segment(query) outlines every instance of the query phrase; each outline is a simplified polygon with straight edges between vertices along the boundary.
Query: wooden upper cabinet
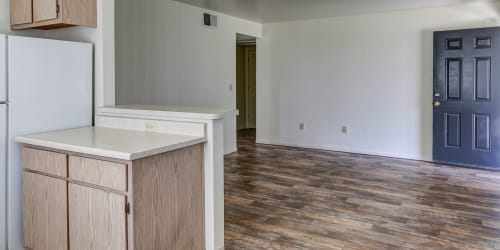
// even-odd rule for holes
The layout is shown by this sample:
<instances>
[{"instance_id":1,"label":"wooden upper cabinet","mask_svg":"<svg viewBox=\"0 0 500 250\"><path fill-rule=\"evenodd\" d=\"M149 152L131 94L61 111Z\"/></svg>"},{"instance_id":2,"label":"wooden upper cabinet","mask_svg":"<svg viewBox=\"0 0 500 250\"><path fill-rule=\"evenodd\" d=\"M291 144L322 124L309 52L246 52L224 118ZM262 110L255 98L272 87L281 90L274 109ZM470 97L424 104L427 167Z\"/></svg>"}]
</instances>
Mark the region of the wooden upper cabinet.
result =
<instances>
[{"instance_id":1,"label":"wooden upper cabinet","mask_svg":"<svg viewBox=\"0 0 500 250\"><path fill-rule=\"evenodd\" d=\"M11 0L11 27L13 30L20 29L36 28L37 29L54 29L75 26L80 26L97 27L97 5L96 0Z\"/></svg>"},{"instance_id":2,"label":"wooden upper cabinet","mask_svg":"<svg viewBox=\"0 0 500 250\"><path fill-rule=\"evenodd\" d=\"M33 7L33 18L34 22L38 22L50 20L59 18L58 17L58 5L57 0L34 0L32 1Z\"/></svg>"},{"instance_id":3,"label":"wooden upper cabinet","mask_svg":"<svg viewBox=\"0 0 500 250\"><path fill-rule=\"evenodd\" d=\"M32 15L32 1L30 0L11 0L11 6L10 4L11 10L11 25L13 25L28 24L33 22Z\"/></svg>"}]
</instances>

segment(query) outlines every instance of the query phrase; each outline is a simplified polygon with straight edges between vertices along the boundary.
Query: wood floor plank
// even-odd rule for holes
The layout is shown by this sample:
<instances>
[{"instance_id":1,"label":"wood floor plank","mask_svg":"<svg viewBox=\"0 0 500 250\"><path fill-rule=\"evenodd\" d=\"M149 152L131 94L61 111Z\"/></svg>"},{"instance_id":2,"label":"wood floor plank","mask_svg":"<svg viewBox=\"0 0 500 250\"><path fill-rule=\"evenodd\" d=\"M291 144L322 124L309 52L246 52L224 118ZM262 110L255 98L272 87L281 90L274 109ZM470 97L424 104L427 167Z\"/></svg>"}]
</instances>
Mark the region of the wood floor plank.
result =
<instances>
[{"instance_id":1,"label":"wood floor plank","mask_svg":"<svg viewBox=\"0 0 500 250\"><path fill-rule=\"evenodd\" d=\"M429 249L500 249L500 172L455 167L423 162L337 152L255 144L255 131L241 132L238 137L238 152L225 157L225 249L232 249Z\"/></svg>"}]
</instances>

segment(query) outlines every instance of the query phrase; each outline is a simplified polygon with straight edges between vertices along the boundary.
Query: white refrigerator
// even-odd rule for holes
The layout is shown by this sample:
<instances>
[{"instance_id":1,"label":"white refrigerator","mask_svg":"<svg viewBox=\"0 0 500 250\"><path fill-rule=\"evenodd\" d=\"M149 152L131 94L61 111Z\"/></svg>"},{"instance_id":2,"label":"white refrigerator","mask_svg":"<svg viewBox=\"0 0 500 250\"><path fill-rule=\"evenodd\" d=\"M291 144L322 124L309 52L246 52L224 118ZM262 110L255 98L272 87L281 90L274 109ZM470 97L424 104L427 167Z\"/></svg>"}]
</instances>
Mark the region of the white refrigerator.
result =
<instances>
[{"instance_id":1,"label":"white refrigerator","mask_svg":"<svg viewBox=\"0 0 500 250\"><path fill-rule=\"evenodd\" d=\"M0 249L18 250L23 249L22 230L22 162L21 146L14 141L14 137L19 135L88 126L92 126L93 116L93 45L88 43L72 42L14 36L0 35L0 162L2 163L0 171Z\"/></svg>"}]
</instances>

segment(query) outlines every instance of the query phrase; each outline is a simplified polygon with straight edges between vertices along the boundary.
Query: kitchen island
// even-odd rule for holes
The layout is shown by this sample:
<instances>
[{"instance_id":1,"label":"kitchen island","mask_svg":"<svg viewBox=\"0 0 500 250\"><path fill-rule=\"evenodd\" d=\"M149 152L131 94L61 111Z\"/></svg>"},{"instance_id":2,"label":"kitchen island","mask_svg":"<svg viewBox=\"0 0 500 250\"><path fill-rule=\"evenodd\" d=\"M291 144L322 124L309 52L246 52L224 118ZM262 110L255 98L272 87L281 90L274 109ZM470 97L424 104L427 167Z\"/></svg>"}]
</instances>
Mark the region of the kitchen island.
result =
<instances>
[{"instance_id":1,"label":"kitchen island","mask_svg":"<svg viewBox=\"0 0 500 250\"><path fill-rule=\"evenodd\" d=\"M202 144L206 141L204 137L136 131L110 128L88 127L19 137L15 139L23 145L23 210L24 244L29 249L43 250L72 249L107 249L111 250L140 249L204 249L203 149Z\"/></svg>"},{"instance_id":2,"label":"kitchen island","mask_svg":"<svg viewBox=\"0 0 500 250\"><path fill-rule=\"evenodd\" d=\"M127 106L98 108L94 127L67 130L17 137L16 141L23 144L23 196L24 241L27 248L32 249L189 249L223 249L223 162L222 113L197 111L192 113L187 109L173 109L162 107Z\"/></svg>"}]
</instances>

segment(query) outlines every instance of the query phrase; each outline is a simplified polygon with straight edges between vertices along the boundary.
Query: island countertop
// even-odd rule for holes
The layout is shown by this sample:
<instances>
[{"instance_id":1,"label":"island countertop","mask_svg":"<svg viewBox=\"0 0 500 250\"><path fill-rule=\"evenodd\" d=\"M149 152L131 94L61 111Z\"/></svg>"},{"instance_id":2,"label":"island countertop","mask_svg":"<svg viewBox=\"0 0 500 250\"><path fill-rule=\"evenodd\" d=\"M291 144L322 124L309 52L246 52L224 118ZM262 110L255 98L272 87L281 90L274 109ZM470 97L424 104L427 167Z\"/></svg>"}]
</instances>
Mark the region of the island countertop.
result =
<instances>
[{"instance_id":1,"label":"island countertop","mask_svg":"<svg viewBox=\"0 0 500 250\"><path fill-rule=\"evenodd\" d=\"M224 115L232 113L236 116L236 110L232 109L203 108L199 107L175 106L165 106L143 105L117 105L115 106L109 106L97 108L97 115L119 114L136 115L146 116L150 115L157 116L164 116L180 118L213 120L222 119Z\"/></svg>"},{"instance_id":2,"label":"island countertop","mask_svg":"<svg viewBox=\"0 0 500 250\"><path fill-rule=\"evenodd\" d=\"M98 127L84 127L86 128L73 129L15 137L16 142L37 146L97 156L125 160L134 160L190 146L197 144L206 142L206 138L186 135L147 132L110 128Z\"/></svg>"}]
</instances>

